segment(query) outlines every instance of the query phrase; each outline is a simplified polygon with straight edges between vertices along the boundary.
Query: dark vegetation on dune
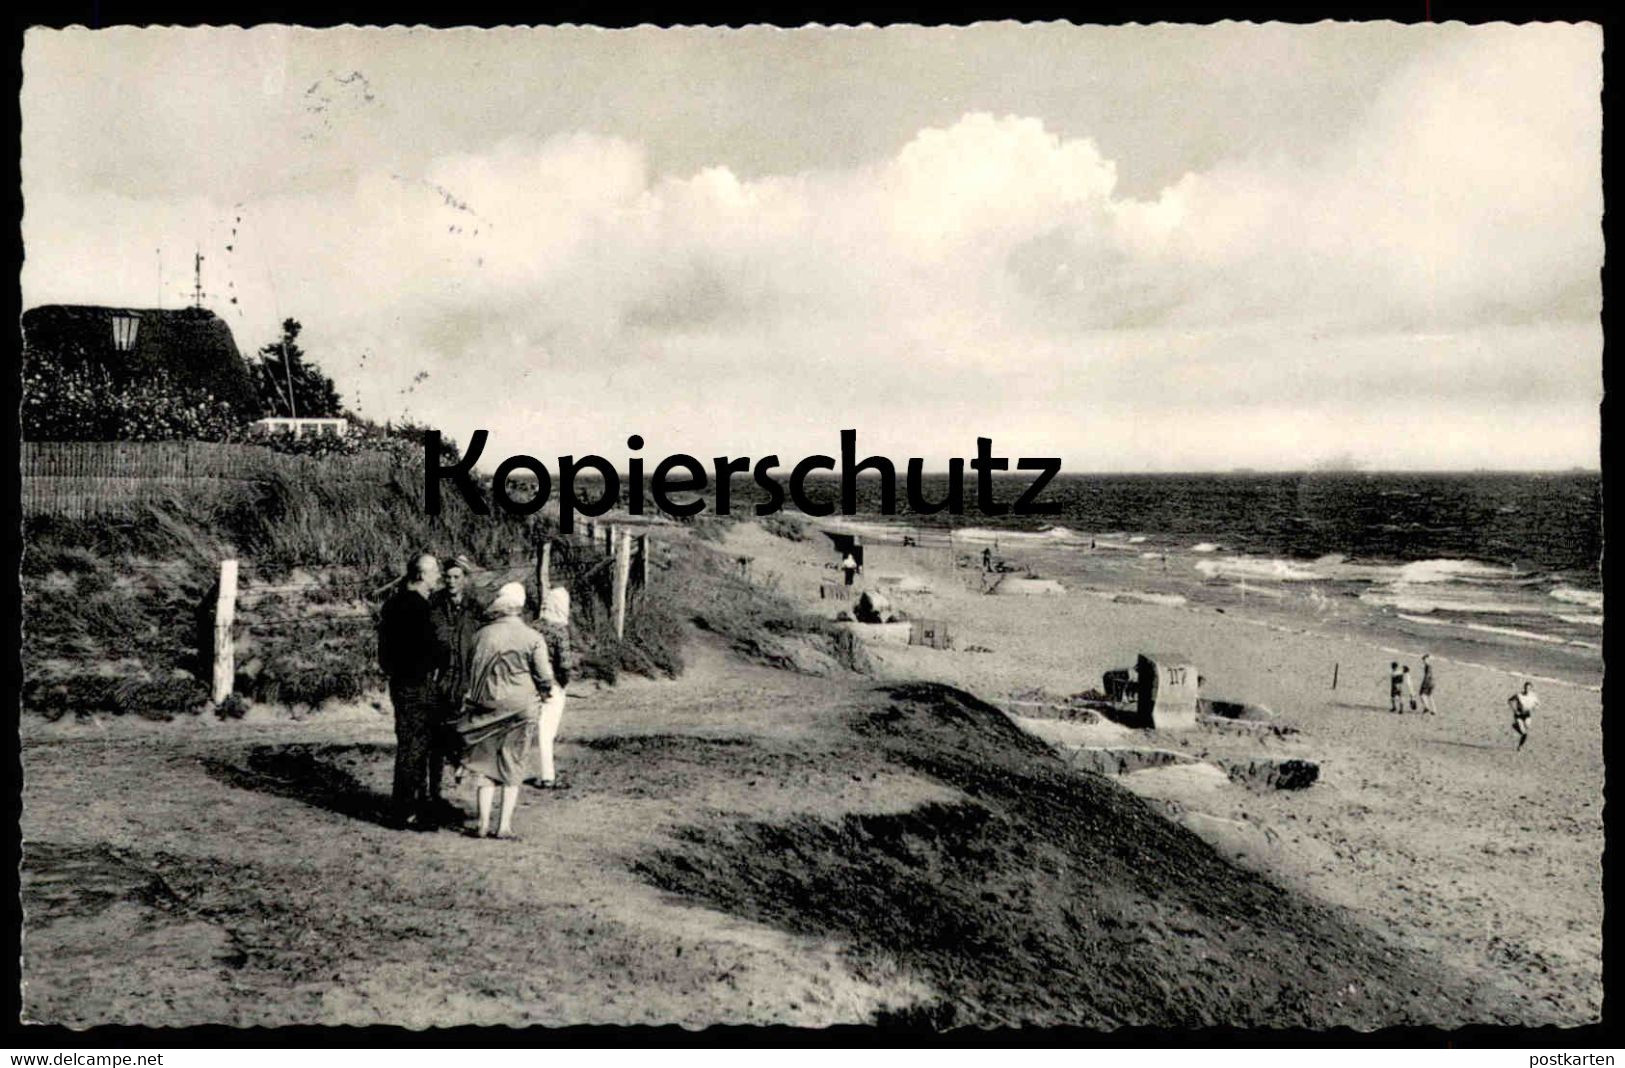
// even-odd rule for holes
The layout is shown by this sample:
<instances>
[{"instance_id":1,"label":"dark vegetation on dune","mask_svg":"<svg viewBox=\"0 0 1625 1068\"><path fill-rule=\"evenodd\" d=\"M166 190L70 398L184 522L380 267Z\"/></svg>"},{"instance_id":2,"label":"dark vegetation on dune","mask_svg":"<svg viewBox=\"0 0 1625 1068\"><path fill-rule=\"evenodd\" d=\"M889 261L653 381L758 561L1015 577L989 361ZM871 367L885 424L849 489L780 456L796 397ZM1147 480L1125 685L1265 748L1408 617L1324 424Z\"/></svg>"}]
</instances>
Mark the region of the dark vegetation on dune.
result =
<instances>
[{"instance_id":1,"label":"dark vegetation on dune","mask_svg":"<svg viewBox=\"0 0 1625 1068\"><path fill-rule=\"evenodd\" d=\"M992 707L951 687L923 683L883 690L847 724L850 734L828 761L843 772L903 766L962 792L964 801L924 805L902 813L697 825L678 830L676 845L637 860L636 870L656 885L720 910L802 935L843 938L856 970L880 977L899 969L934 988L936 999L886 1013L882 1023L913 1027L1035 1025L1314 1028L1496 1020L1499 1011L1424 959L1229 863L1209 846L1106 778L1075 771Z\"/></svg>"},{"instance_id":2,"label":"dark vegetation on dune","mask_svg":"<svg viewBox=\"0 0 1625 1068\"><path fill-rule=\"evenodd\" d=\"M796 543L808 541L810 537L808 523L780 513L775 513L762 518L759 522L765 531L774 535Z\"/></svg>"},{"instance_id":3,"label":"dark vegetation on dune","mask_svg":"<svg viewBox=\"0 0 1625 1068\"><path fill-rule=\"evenodd\" d=\"M356 777L355 770L364 759L381 765L393 760L393 747L374 745L293 745L260 745L249 748L237 759L208 758L202 762L211 777L230 786L291 798L339 814L374 823L387 824L392 816L388 794L371 791Z\"/></svg>"},{"instance_id":4,"label":"dark vegetation on dune","mask_svg":"<svg viewBox=\"0 0 1625 1068\"><path fill-rule=\"evenodd\" d=\"M543 537L554 542L552 581L571 584L580 678L612 681L622 672L671 677L682 671L682 645L692 622L718 631L744 655L793 667L842 659L837 637L766 588L739 576L731 558L705 542L720 539L725 524L678 525L661 535L674 549L655 560L647 588L635 595L623 639L615 637L607 604L613 572L599 551L567 540L539 520L474 515L455 501L436 518L423 512L421 475L408 466L386 483L332 483L278 479L148 505L126 516L81 520L30 516L23 527L23 708L53 719L68 715L129 714L164 719L207 709L215 589L220 559L240 558L240 594L236 628L238 697L215 711L224 716L241 715L247 701L314 707L329 699L351 700L380 689L374 634L375 611L413 550L466 554L486 570L475 578L477 593L517 578L532 588L536 546ZM801 655L808 642L823 653L811 658Z\"/></svg>"}]
</instances>

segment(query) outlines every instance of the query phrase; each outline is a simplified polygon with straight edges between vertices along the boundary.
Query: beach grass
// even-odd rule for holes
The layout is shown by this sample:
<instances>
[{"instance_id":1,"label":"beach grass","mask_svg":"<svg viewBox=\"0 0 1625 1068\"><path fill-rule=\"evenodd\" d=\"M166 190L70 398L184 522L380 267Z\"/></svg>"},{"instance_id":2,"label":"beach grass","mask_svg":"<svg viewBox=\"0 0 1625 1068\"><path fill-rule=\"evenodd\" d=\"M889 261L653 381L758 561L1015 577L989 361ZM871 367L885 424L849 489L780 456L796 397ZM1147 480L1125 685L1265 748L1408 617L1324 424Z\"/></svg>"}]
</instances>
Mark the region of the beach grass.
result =
<instances>
[{"instance_id":1,"label":"beach grass","mask_svg":"<svg viewBox=\"0 0 1625 1068\"><path fill-rule=\"evenodd\" d=\"M814 672L862 663L825 624L791 605L766 583L751 581L714 548L732 524L711 519L661 529L673 548L631 599L623 636L616 635L608 606L613 578L601 551L564 537L545 517L478 516L454 501L438 517L424 514L420 482L407 469L377 485L278 475L258 484L251 498L228 494L209 501L153 502L127 518L29 517L24 526L23 707L50 715L136 714L157 717L200 712L206 707L218 562L238 557L242 575L236 642L239 695L255 703L312 708L381 691L384 681L376 665L375 613L410 554L466 555L483 568L482 578L521 577L534 597L534 560L542 539L554 542L553 581L571 587L579 678L612 682L622 673L672 678L684 669L682 646L693 623L723 635L745 656Z\"/></svg>"}]
</instances>

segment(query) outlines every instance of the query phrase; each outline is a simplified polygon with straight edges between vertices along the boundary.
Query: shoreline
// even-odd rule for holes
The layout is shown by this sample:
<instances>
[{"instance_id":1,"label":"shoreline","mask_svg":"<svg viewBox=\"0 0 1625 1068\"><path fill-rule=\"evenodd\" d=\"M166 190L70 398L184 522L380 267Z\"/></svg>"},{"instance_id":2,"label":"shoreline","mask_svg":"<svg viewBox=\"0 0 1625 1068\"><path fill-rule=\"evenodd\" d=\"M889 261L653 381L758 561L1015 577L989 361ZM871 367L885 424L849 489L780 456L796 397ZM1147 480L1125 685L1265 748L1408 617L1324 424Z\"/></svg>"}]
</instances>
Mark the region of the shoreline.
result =
<instances>
[{"instance_id":1,"label":"shoreline","mask_svg":"<svg viewBox=\"0 0 1625 1068\"><path fill-rule=\"evenodd\" d=\"M1319 561L1250 556L1201 541L1189 548L1162 546L1143 535L1018 532L968 527L949 537L875 517L805 520L809 529L861 534L867 544L902 550L904 536L916 539L916 560L889 559L888 567L949 573L953 559L974 566L958 568L961 575L980 573L979 554L986 547L1013 569L1059 580L1072 594L1107 599L1136 599L1199 614L1211 613L1283 632L1352 639L1388 654L1418 658L1426 650L1438 661L1497 670L1515 677L1600 692L1603 675L1600 590L1594 624L1563 623L1574 604L1550 595L1549 622L1565 634L1549 634L1469 619L1439 618L1386 605L1384 580L1409 568L1458 564L1461 570L1495 566L1474 561L1412 561L1407 564L1338 560L1337 565L1371 574L1351 579L1300 576ZM1442 581L1414 587L1441 600L1459 595L1456 582ZM1232 582L1212 573L1214 563L1231 559L1246 561ZM1506 622L1508 613L1486 611L1487 618Z\"/></svg>"}]
</instances>

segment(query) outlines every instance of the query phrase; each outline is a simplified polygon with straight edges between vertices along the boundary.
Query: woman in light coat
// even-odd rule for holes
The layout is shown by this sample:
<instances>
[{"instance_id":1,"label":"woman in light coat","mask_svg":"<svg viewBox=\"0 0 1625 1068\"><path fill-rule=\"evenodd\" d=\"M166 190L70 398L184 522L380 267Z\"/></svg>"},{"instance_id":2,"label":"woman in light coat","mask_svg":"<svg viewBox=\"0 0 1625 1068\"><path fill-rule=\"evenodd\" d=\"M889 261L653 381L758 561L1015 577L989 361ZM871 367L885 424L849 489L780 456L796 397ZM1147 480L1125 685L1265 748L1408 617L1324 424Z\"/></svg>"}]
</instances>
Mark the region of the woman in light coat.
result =
<instances>
[{"instance_id":1,"label":"woman in light coat","mask_svg":"<svg viewBox=\"0 0 1625 1068\"><path fill-rule=\"evenodd\" d=\"M575 666L570 634L570 593L566 587L556 587L549 590L543 600L540 627L546 643L555 685L551 694L542 704L538 733L540 764L539 785L545 789L561 789L568 785L557 779L554 758L554 744L564 709L567 687Z\"/></svg>"},{"instance_id":2,"label":"woman in light coat","mask_svg":"<svg viewBox=\"0 0 1625 1068\"><path fill-rule=\"evenodd\" d=\"M469 688L461 719L455 725L459 746L454 758L460 766L476 775L479 824L472 837L488 836L495 794L501 793L500 815L493 837L513 840L512 820L522 783L540 770L537 765L540 723L545 703L563 690L555 683L546 639L520 618L526 599L523 585L511 582L500 589L488 606L490 620L475 635L468 668Z\"/></svg>"}]
</instances>

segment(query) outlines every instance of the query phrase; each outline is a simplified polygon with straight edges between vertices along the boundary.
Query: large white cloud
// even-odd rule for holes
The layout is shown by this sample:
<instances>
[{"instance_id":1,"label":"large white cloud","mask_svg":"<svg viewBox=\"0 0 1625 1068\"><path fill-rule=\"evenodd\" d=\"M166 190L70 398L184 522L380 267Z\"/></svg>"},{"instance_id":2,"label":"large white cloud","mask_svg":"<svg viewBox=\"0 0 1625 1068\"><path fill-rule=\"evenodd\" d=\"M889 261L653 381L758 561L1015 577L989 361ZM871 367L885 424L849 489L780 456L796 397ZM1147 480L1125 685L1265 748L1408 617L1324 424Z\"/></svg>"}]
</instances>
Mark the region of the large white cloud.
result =
<instances>
[{"instance_id":1,"label":"large white cloud","mask_svg":"<svg viewBox=\"0 0 1625 1068\"><path fill-rule=\"evenodd\" d=\"M1564 27L1483 27L1407 70L1379 95L1349 140L1314 160L1240 162L1180 181L1151 210L1133 206L1126 214L1143 239L1194 282L1178 318L1188 321L1273 317L1364 326L1456 327L1486 322L1596 316L1600 297L1596 276L1602 260L1600 154L1600 58L1595 35Z\"/></svg>"}]
</instances>

